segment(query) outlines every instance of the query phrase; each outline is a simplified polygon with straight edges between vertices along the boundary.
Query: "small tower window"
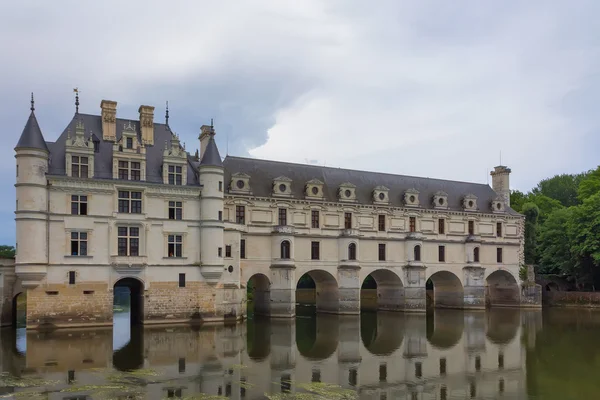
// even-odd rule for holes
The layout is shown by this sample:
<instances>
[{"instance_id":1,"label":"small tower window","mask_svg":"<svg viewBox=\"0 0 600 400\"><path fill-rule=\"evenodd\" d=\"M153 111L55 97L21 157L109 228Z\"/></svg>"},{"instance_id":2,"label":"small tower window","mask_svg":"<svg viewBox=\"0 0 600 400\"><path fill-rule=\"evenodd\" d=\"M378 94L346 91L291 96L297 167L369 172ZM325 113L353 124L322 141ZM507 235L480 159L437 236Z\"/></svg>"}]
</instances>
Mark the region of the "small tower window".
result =
<instances>
[{"instance_id":1,"label":"small tower window","mask_svg":"<svg viewBox=\"0 0 600 400\"><path fill-rule=\"evenodd\" d=\"M182 185L182 166L177 166L169 165L168 168L168 184L173 185Z\"/></svg>"},{"instance_id":2,"label":"small tower window","mask_svg":"<svg viewBox=\"0 0 600 400\"><path fill-rule=\"evenodd\" d=\"M279 208L278 212L279 212L278 218L278 222L279 226L286 226L287 224L287 209L283 208Z\"/></svg>"},{"instance_id":3,"label":"small tower window","mask_svg":"<svg viewBox=\"0 0 600 400\"><path fill-rule=\"evenodd\" d=\"M468 234L470 235L474 235L474 221L468 221Z\"/></svg>"},{"instance_id":4,"label":"small tower window","mask_svg":"<svg viewBox=\"0 0 600 400\"><path fill-rule=\"evenodd\" d=\"M133 147L133 139L131 138L126 138L126 148L128 149L132 149Z\"/></svg>"},{"instance_id":5,"label":"small tower window","mask_svg":"<svg viewBox=\"0 0 600 400\"><path fill-rule=\"evenodd\" d=\"M379 215L378 218L378 230L380 231L384 231L386 230L385 223L385 215Z\"/></svg>"},{"instance_id":6,"label":"small tower window","mask_svg":"<svg viewBox=\"0 0 600 400\"><path fill-rule=\"evenodd\" d=\"M420 245L416 245L414 248L414 260L417 261L421 261L421 247Z\"/></svg>"},{"instance_id":7,"label":"small tower window","mask_svg":"<svg viewBox=\"0 0 600 400\"><path fill-rule=\"evenodd\" d=\"M182 235L168 235L168 257L182 257Z\"/></svg>"},{"instance_id":8,"label":"small tower window","mask_svg":"<svg viewBox=\"0 0 600 400\"><path fill-rule=\"evenodd\" d=\"M497 248L497 261L498 263L502 263L503 261L503 253L502 248Z\"/></svg>"},{"instance_id":9,"label":"small tower window","mask_svg":"<svg viewBox=\"0 0 600 400\"><path fill-rule=\"evenodd\" d=\"M381 261L385 261L386 259L386 245L384 244L379 244L378 247L378 260Z\"/></svg>"},{"instance_id":10,"label":"small tower window","mask_svg":"<svg viewBox=\"0 0 600 400\"><path fill-rule=\"evenodd\" d=\"M285 240L281 242L281 259L290 259L290 242L286 240Z\"/></svg>"},{"instance_id":11,"label":"small tower window","mask_svg":"<svg viewBox=\"0 0 600 400\"><path fill-rule=\"evenodd\" d=\"M350 243L348 247L348 259L351 260L356 260L356 244L354 243Z\"/></svg>"},{"instance_id":12,"label":"small tower window","mask_svg":"<svg viewBox=\"0 0 600 400\"><path fill-rule=\"evenodd\" d=\"M497 237L502 237L502 223L500 222L499 221L496 225L496 233Z\"/></svg>"},{"instance_id":13,"label":"small tower window","mask_svg":"<svg viewBox=\"0 0 600 400\"><path fill-rule=\"evenodd\" d=\"M314 228L319 228L319 211L317 210L312 210L311 213L311 227Z\"/></svg>"},{"instance_id":14,"label":"small tower window","mask_svg":"<svg viewBox=\"0 0 600 400\"><path fill-rule=\"evenodd\" d=\"M416 232L416 217L409 217L409 231L412 232Z\"/></svg>"},{"instance_id":15,"label":"small tower window","mask_svg":"<svg viewBox=\"0 0 600 400\"><path fill-rule=\"evenodd\" d=\"M478 263L480 260L480 251L479 247L475 247L474 250L474 254L473 252L474 258L474 262Z\"/></svg>"},{"instance_id":16,"label":"small tower window","mask_svg":"<svg viewBox=\"0 0 600 400\"><path fill-rule=\"evenodd\" d=\"M79 178L88 178L88 161L89 163L88 157L72 156L71 161L71 176Z\"/></svg>"},{"instance_id":17,"label":"small tower window","mask_svg":"<svg viewBox=\"0 0 600 400\"><path fill-rule=\"evenodd\" d=\"M345 229L352 229L352 213L346 212L344 216L344 225Z\"/></svg>"},{"instance_id":18,"label":"small tower window","mask_svg":"<svg viewBox=\"0 0 600 400\"><path fill-rule=\"evenodd\" d=\"M445 220L442 218L441 217L438 221L438 233L440 234L444 234L445 232Z\"/></svg>"}]
</instances>

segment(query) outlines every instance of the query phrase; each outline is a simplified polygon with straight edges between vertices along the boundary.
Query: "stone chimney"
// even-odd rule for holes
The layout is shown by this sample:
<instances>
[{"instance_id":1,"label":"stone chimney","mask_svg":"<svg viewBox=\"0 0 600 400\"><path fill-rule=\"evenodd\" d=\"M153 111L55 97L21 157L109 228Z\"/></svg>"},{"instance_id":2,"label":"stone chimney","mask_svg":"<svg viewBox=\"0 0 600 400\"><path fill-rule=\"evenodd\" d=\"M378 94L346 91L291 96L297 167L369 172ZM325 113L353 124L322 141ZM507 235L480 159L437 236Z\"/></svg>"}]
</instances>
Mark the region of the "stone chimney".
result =
<instances>
[{"instance_id":1,"label":"stone chimney","mask_svg":"<svg viewBox=\"0 0 600 400\"><path fill-rule=\"evenodd\" d=\"M116 112L117 102L108 100L101 100L102 134L103 140L112 141L116 141Z\"/></svg>"},{"instance_id":2,"label":"stone chimney","mask_svg":"<svg viewBox=\"0 0 600 400\"><path fill-rule=\"evenodd\" d=\"M151 106L142 105L138 108L141 133L142 143L145 145L154 145L154 123L153 119L154 115L154 108L155 107Z\"/></svg>"},{"instance_id":3,"label":"stone chimney","mask_svg":"<svg viewBox=\"0 0 600 400\"><path fill-rule=\"evenodd\" d=\"M510 181L509 176L511 172L511 169L505 166L497 166L489 173L492 177L492 187L495 192L504 199L505 204L510 207Z\"/></svg>"},{"instance_id":4,"label":"stone chimney","mask_svg":"<svg viewBox=\"0 0 600 400\"><path fill-rule=\"evenodd\" d=\"M202 125L200 129L201 129L201 133L199 137L200 143L200 156L199 158L201 161L204 154L208 144L211 134L214 134L214 129L212 125Z\"/></svg>"}]
</instances>

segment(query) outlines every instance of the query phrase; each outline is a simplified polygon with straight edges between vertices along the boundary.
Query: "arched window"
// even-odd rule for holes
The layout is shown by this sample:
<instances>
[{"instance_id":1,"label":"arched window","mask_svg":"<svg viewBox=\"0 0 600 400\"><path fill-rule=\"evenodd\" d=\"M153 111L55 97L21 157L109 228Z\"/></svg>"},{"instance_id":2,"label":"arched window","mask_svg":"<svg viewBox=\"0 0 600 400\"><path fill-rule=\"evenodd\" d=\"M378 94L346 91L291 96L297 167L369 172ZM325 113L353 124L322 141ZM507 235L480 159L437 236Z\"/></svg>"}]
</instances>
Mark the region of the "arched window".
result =
<instances>
[{"instance_id":1,"label":"arched window","mask_svg":"<svg viewBox=\"0 0 600 400\"><path fill-rule=\"evenodd\" d=\"M479 262L480 260L479 247L475 247L474 249L473 258L474 262Z\"/></svg>"},{"instance_id":2,"label":"arched window","mask_svg":"<svg viewBox=\"0 0 600 400\"><path fill-rule=\"evenodd\" d=\"M285 240L281 242L281 259L290 259L290 242L286 240Z\"/></svg>"},{"instance_id":3,"label":"arched window","mask_svg":"<svg viewBox=\"0 0 600 400\"><path fill-rule=\"evenodd\" d=\"M421 261L421 247L420 245L416 245L414 248L414 261Z\"/></svg>"},{"instance_id":4,"label":"arched window","mask_svg":"<svg viewBox=\"0 0 600 400\"><path fill-rule=\"evenodd\" d=\"M348 259L351 260L356 260L356 244L354 243L350 243L348 247Z\"/></svg>"}]
</instances>

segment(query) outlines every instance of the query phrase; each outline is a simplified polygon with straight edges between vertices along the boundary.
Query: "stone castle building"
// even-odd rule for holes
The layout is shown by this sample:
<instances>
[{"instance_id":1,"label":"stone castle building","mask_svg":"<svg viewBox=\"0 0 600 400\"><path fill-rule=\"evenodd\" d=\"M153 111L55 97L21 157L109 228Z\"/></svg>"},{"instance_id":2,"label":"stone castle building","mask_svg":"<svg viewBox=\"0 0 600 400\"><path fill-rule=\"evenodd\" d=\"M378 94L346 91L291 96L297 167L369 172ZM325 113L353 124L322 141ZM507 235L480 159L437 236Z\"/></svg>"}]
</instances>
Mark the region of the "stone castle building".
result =
<instances>
[{"instance_id":1,"label":"stone castle building","mask_svg":"<svg viewBox=\"0 0 600 400\"><path fill-rule=\"evenodd\" d=\"M55 141L47 141L37 121L32 98L31 113L16 147L16 225L17 251L14 272L5 271L0 277L3 300L2 324L10 323L15 295L27 291L27 327L112 325L113 288L126 285L131 291L133 319L142 323L206 322L242 318L246 312L246 285L253 286L255 311L277 317L295 316L295 292L299 278L308 273L316 284L316 304L318 311L342 314L359 313L362 283L369 274L376 282L378 309L425 311L428 297L438 307L483 308L487 305L517 305L535 302L520 289L519 268L523 259L523 217L509 207L509 168L500 165L491 172L493 189L486 185L227 156L223 161L217 148L213 124L201 126L200 151L190 155L168 124L168 110L164 124L154 121L154 107L140 105L138 119L117 119L117 102L102 100L100 116L76 113Z\"/></svg>"}]
</instances>

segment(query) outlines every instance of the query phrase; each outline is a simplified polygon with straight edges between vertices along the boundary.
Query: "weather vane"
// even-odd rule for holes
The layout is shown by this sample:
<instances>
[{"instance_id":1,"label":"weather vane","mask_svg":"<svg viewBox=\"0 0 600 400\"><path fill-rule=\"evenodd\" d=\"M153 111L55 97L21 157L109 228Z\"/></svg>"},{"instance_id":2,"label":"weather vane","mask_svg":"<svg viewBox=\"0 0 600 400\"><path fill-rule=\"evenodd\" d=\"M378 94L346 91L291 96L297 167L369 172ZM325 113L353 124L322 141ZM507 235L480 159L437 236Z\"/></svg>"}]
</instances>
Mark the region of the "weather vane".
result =
<instances>
[{"instance_id":1,"label":"weather vane","mask_svg":"<svg viewBox=\"0 0 600 400\"><path fill-rule=\"evenodd\" d=\"M73 90L76 95L76 99L75 103L76 107L76 113L78 113L79 105L79 90L78 88L74 88Z\"/></svg>"}]
</instances>

